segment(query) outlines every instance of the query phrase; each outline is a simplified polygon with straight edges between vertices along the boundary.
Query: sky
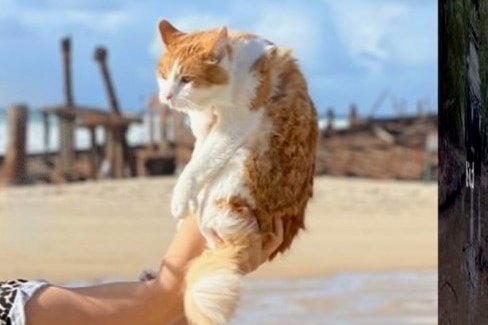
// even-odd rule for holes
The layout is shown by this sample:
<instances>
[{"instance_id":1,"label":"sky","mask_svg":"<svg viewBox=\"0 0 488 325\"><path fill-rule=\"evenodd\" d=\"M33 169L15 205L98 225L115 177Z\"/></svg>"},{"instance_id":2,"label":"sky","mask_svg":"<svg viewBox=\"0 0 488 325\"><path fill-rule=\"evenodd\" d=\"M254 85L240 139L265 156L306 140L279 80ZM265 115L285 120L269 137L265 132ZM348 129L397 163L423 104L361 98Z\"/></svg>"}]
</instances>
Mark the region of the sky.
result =
<instances>
[{"instance_id":1,"label":"sky","mask_svg":"<svg viewBox=\"0 0 488 325\"><path fill-rule=\"evenodd\" d=\"M375 115L394 114L393 103L403 103L409 112L415 112L418 100L423 100L435 111L437 107L437 0L235 0L231 1L215 0L157 1L143 0L0 0L0 108L19 102L24 102L35 108L63 102L61 53L59 39L68 35L72 37L74 99L76 104L103 107L109 106L99 69L93 59L94 48L101 44L109 49L108 62L122 111L141 111L146 105L149 96L156 91L155 71L156 61L162 50L156 27L159 19L166 18L184 32L226 25L230 28L257 33L279 45L292 48L307 78L311 95L320 113L332 107L339 116L347 113L350 103L356 103L360 114L368 116L381 93L388 93Z\"/></svg>"}]
</instances>

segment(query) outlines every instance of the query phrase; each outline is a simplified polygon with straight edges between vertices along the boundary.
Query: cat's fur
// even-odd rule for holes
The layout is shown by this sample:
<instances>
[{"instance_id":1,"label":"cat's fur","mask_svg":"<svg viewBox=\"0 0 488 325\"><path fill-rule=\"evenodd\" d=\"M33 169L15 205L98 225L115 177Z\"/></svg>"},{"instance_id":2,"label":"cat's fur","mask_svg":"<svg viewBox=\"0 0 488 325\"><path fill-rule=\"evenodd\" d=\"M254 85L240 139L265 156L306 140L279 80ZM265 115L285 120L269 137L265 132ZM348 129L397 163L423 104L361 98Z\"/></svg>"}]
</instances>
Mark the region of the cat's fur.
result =
<instances>
[{"instance_id":1,"label":"cat's fur","mask_svg":"<svg viewBox=\"0 0 488 325\"><path fill-rule=\"evenodd\" d=\"M304 229L304 217L307 204L312 195L318 130L316 111L308 92L307 83L290 51L279 47L255 35L230 31L225 28L188 33L180 32L165 19L159 22L159 31L166 50L159 60L157 74L160 101L175 109L186 112L189 116L196 143L192 158L179 177L173 192L171 209L174 216L180 219L192 213L197 215L202 233L206 238L209 248L191 264L186 276L185 313L190 322L199 325L218 325L227 323L233 314L238 301L241 279L244 273L240 266L248 264L268 242L273 232L273 217L281 217L284 225L284 241L270 259L289 248L300 229Z\"/></svg>"}]
</instances>

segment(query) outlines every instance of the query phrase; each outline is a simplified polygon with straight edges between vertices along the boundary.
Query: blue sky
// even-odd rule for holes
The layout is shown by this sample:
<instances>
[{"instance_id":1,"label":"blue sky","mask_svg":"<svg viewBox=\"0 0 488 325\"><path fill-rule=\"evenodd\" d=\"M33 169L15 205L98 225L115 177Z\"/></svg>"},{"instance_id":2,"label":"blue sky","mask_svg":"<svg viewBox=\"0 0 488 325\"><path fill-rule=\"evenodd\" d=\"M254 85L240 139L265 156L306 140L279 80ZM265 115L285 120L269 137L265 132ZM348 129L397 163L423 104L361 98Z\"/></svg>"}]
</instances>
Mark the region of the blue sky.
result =
<instances>
[{"instance_id":1,"label":"blue sky","mask_svg":"<svg viewBox=\"0 0 488 325\"><path fill-rule=\"evenodd\" d=\"M145 104L149 95L156 90L154 69L156 58L161 49L156 32L156 24L159 18L167 18L183 31L213 27L225 24L231 28L256 32L280 45L292 47L306 74L312 96L319 111L333 106L338 114L345 114L351 101L357 103L361 114L368 114L377 97L386 89L397 101L404 101L409 111L414 112L418 100L427 100L432 108L437 108L437 0L278 0L274 1L244 0L227 1L217 0L160 1L144 0L0 0L0 107L19 101L25 102L34 107L62 102L62 77L59 42L60 37L71 35L73 39L73 82L76 103L104 107L108 105L99 70L92 58L95 45L106 45L109 50L109 64L121 106L125 110L140 110ZM387 99L377 113L392 114L391 101Z\"/></svg>"}]
</instances>

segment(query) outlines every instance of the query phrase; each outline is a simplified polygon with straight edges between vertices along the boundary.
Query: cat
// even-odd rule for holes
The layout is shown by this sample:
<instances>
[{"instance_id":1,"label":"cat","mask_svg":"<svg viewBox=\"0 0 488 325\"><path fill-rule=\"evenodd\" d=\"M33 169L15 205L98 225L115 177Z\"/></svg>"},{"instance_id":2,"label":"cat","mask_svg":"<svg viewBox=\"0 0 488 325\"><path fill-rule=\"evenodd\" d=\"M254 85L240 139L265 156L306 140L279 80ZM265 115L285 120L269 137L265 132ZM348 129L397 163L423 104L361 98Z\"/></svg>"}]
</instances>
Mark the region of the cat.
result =
<instances>
[{"instance_id":1,"label":"cat","mask_svg":"<svg viewBox=\"0 0 488 325\"><path fill-rule=\"evenodd\" d=\"M309 94L306 80L290 49L283 48L255 34L233 31L226 27L190 32L180 31L167 20L160 20L158 24L159 34L164 48L157 65L158 98L171 108L188 114L192 131L196 140L191 159L178 177L172 196L171 212L179 221L191 214L197 215L200 229L209 247L190 264L185 279L186 286L184 296L185 314L190 323L200 325L215 325L226 324L234 314L240 295L240 287L244 271L239 267L256 257L258 251L267 245L273 235L273 218L281 217L284 227L284 240L278 249L270 256L269 260L288 249L301 229L305 229L304 219L307 205L313 194L316 149L319 134L316 109Z\"/></svg>"}]
</instances>

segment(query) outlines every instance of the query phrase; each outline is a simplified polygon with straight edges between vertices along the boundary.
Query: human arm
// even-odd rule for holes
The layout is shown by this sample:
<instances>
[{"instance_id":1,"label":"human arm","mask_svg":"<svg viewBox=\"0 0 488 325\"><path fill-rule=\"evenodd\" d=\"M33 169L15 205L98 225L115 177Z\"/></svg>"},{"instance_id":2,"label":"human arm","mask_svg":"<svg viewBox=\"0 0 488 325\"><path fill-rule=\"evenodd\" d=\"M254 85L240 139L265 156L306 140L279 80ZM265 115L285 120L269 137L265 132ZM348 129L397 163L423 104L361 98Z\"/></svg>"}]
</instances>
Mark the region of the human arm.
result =
<instances>
[{"instance_id":1,"label":"human arm","mask_svg":"<svg viewBox=\"0 0 488 325\"><path fill-rule=\"evenodd\" d=\"M71 289L54 286L49 286L37 292L28 302L25 309L27 321L27 325L82 325L91 324L96 325L115 324L119 325L148 324L167 324L181 313L180 307L182 284L186 266L189 261L201 254L205 244L204 240L199 231L196 218L190 217L184 221L181 228L175 235L165 256L157 278L150 281L113 283L81 288Z\"/></svg>"},{"instance_id":2,"label":"human arm","mask_svg":"<svg viewBox=\"0 0 488 325\"><path fill-rule=\"evenodd\" d=\"M144 325L185 324L182 294L184 276L188 263L194 258L200 255L206 245L199 230L196 218L192 216L184 220L180 229L176 233L166 253L158 274L155 279L141 282L119 282L72 289L54 286L49 286L38 291L26 304L25 311L28 325L114 325L132 325L137 324ZM252 272L272 254L281 243L283 239L283 224L277 219L275 237L268 246L264 247L260 258L256 264L241 266L247 272Z\"/></svg>"}]
</instances>

